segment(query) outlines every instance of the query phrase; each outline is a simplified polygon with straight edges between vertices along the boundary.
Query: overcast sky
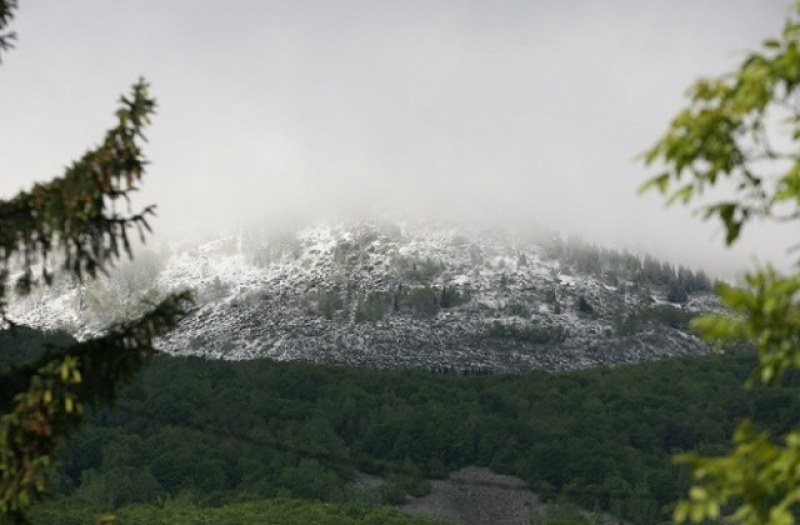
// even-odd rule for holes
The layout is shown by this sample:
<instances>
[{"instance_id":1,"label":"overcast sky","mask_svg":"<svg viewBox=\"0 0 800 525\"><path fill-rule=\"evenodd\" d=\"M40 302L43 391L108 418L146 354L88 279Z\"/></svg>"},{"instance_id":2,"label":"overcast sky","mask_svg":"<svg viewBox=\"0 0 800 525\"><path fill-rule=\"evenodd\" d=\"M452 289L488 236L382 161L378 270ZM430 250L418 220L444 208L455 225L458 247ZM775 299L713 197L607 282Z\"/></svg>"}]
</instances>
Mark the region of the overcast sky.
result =
<instances>
[{"instance_id":1,"label":"overcast sky","mask_svg":"<svg viewBox=\"0 0 800 525\"><path fill-rule=\"evenodd\" d=\"M762 260L777 259L791 237L775 230L752 231L737 250L724 251L720 229L714 224L701 225L684 207L666 210L656 196L637 197L636 189L648 173L635 156L659 138L693 79L730 70L764 38L778 34L789 9L789 0L708 0L346 1L305 1L23 0L12 28L20 34L17 49L4 55L0 71L0 196L7 198L20 189L60 173L63 167L99 141L111 124L116 99L141 75L149 80L160 107L145 150L152 163L142 197L159 205L158 230L169 232L236 226L250 220L275 221L287 214L331 215L348 211L402 215L472 215L559 229L620 247L642 248L679 263L711 265L726 272L751 265L756 251Z\"/></svg>"}]
</instances>

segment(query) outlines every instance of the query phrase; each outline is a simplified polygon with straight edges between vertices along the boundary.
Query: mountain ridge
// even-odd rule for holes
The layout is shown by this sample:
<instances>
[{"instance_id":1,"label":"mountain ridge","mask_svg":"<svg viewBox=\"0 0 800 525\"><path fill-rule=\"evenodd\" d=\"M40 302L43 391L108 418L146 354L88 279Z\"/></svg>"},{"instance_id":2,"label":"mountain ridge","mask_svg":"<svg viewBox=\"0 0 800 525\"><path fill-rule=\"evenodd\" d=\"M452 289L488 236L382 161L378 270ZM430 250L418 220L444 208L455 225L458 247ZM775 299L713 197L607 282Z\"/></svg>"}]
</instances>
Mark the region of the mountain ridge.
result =
<instances>
[{"instance_id":1,"label":"mountain ridge","mask_svg":"<svg viewBox=\"0 0 800 525\"><path fill-rule=\"evenodd\" d=\"M269 358L382 368L419 367L440 370L511 372L533 369L561 370L637 362L709 351L709 347L686 330L688 317L720 308L705 276L643 258L556 237L509 234L486 229L455 226L397 224L371 221L307 227L274 236L247 231L163 253L148 251L94 283L65 283L14 302L12 312L19 321L39 328L64 328L81 338L98 333L115 318L136 314L137 305L176 289L191 288L197 299L197 308L161 345L168 353L230 359ZM674 283L686 288L674 303Z\"/></svg>"}]
</instances>

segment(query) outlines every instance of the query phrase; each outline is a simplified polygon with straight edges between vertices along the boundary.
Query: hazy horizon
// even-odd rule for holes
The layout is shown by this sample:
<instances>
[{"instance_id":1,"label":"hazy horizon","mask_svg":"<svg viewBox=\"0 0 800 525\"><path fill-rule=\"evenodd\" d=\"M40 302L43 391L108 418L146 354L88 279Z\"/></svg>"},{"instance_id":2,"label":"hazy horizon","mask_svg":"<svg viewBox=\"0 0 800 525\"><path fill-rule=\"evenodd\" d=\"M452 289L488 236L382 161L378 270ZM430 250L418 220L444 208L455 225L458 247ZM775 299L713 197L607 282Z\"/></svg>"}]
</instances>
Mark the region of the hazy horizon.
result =
<instances>
[{"instance_id":1,"label":"hazy horizon","mask_svg":"<svg viewBox=\"0 0 800 525\"><path fill-rule=\"evenodd\" d=\"M11 28L20 34L16 49L4 54L0 70L0 155L4 169L1 199L61 173L64 166L97 143L113 121L116 100L141 75L151 82L159 107L144 150L152 162L139 203L157 202L160 216L153 223L160 235L230 229L253 223L277 223L290 218L397 217L482 221L517 226L531 224L620 248L627 248L727 275L751 267L756 254L761 261L785 261L786 231L777 227L751 228L737 247L726 251L719 225L699 222L685 206L665 209L657 195L637 196L636 190L650 172L636 157L663 133L671 117L683 106L685 89L699 77L728 72L764 39L778 34L791 4L776 0L612 2L384 2L240 1L224 3L87 0L76 4L52 1L22 2Z\"/></svg>"}]
</instances>

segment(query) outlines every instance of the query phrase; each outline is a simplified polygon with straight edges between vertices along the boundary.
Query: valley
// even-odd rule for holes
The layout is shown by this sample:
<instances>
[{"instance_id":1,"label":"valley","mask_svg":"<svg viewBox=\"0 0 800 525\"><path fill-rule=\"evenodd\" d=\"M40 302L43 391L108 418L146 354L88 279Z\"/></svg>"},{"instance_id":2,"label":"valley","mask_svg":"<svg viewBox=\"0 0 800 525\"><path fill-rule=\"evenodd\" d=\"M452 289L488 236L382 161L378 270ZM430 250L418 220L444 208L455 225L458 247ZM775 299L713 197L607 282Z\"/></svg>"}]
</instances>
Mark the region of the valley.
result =
<instances>
[{"instance_id":1,"label":"valley","mask_svg":"<svg viewBox=\"0 0 800 525\"><path fill-rule=\"evenodd\" d=\"M168 293L189 289L196 300L193 310L159 345L165 351L122 396L113 411L100 411L62 450L55 482L60 497L33 514L39 522L73 524L99 512L114 512L130 523L207 513L219 506L218 522L265 508L288 523L312 518L354 523L388 505L416 516L453 523L580 523L607 522L654 523L667 519L673 502L687 490L685 471L671 467L671 454L700 446L719 446L730 431L743 375L752 361L732 346L733 356L718 357L688 329L697 315L721 310L710 279L701 272L555 235L521 235L478 228L363 222L308 227L276 234L251 231L146 251L97 280L81 283L63 281L12 302L10 310L17 320L64 342L99 335L114 321L134 316ZM414 523L391 512L376 520ZM7 353L7 366L31 350L29 344L22 353ZM466 508L479 508L492 517L482 521ZM767 416L768 425L786 419L776 413ZM309 500L334 505L316 508Z\"/></svg>"}]
</instances>

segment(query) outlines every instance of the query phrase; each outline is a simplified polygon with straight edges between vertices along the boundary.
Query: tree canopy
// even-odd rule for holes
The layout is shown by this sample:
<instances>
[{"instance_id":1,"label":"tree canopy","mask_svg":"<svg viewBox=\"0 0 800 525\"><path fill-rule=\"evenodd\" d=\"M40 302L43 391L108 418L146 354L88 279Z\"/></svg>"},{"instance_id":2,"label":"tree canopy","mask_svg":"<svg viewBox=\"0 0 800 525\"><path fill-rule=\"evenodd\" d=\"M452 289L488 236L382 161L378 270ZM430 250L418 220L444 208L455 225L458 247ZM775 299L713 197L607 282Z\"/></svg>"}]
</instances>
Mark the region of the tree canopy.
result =
<instances>
[{"instance_id":1,"label":"tree canopy","mask_svg":"<svg viewBox=\"0 0 800 525\"><path fill-rule=\"evenodd\" d=\"M690 104L673 119L665 135L644 155L647 164L663 166L663 173L649 179L642 189L657 189L669 202L705 202L701 208L704 218L720 220L725 232L725 244L734 244L746 226L757 219L793 223L800 220L800 80L800 3L787 21L780 37L764 41L760 50L750 53L735 72L716 78L698 80L689 92ZM748 524L794 524L795 507L800 501L800 428L777 441L745 420L733 435L733 451L722 457L681 456L679 460L693 465L695 481L687 500L676 507L675 521L714 519L730 512L736 521ZM756 348L760 363L749 382L776 383L788 368L800 366L800 273L783 273L768 265L747 274L741 287L722 286L721 298L732 314L724 316L710 315L693 322L704 337L714 341L749 340ZM709 201L722 192L726 197Z\"/></svg>"},{"instance_id":2,"label":"tree canopy","mask_svg":"<svg viewBox=\"0 0 800 525\"><path fill-rule=\"evenodd\" d=\"M106 133L102 143L71 164L62 176L34 186L7 200L0 200L0 324L14 328L15 322L8 314L8 299L13 293L24 295L37 287L51 285L55 276L80 280L93 277L124 257L132 257L130 230L136 231L143 239L150 230L148 219L154 212L153 206L134 213L130 208L130 194L137 189L145 170L146 162L141 149L145 129L156 107L145 80L138 80L128 96L121 97L116 116L117 124ZM168 297L137 319L123 321L110 327L104 335L69 345L48 348L37 359L22 366L7 366L0 369L0 516L15 521L24 521L24 510L30 503L48 492L45 472L60 440L80 425L86 408L112 401L118 385L132 377L156 351L153 341L174 326L187 310L191 299L186 292ZM7 51L16 35L6 31L18 5L15 0L0 0L0 51Z\"/></svg>"},{"instance_id":3,"label":"tree canopy","mask_svg":"<svg viewBox=\"0 0 800 525\"><path fill-rule=\"evenodd\" d=\"M575 372L508 374L460 373L445 369L434 372L416 369L380 370L254 359L247 361L209 360L197 357L158 356L120 394L113 410L93 411L77 434L62 446L52 477L57 496L30 509L32 521L50 525L56 509L92 507L97 515L112 513L127 524L126 507L140 505L160 508L164 501L184 499L206 509L279 496L336 502L360 500L391 505L427 493L429 478L441 478L471 464L523 479L543 502L565 500L589 510L608 512L630 524L654 525L668 523L675 501L689 489L689 468L670 465L671 455L701 447L706 453L724 451L736 425L733 416L750 416L757 424L781 433L792 427L800 416L800 399L793 395L800 382L800 374L792 373L780 387L760 386L747 393L742 385L755 363L753 356L730 351L726 356L698 356ZM384 478L385 485L361 486L359 472ZM87 521L63 519L64 525Z\"/></svg>"}]
</instances>

